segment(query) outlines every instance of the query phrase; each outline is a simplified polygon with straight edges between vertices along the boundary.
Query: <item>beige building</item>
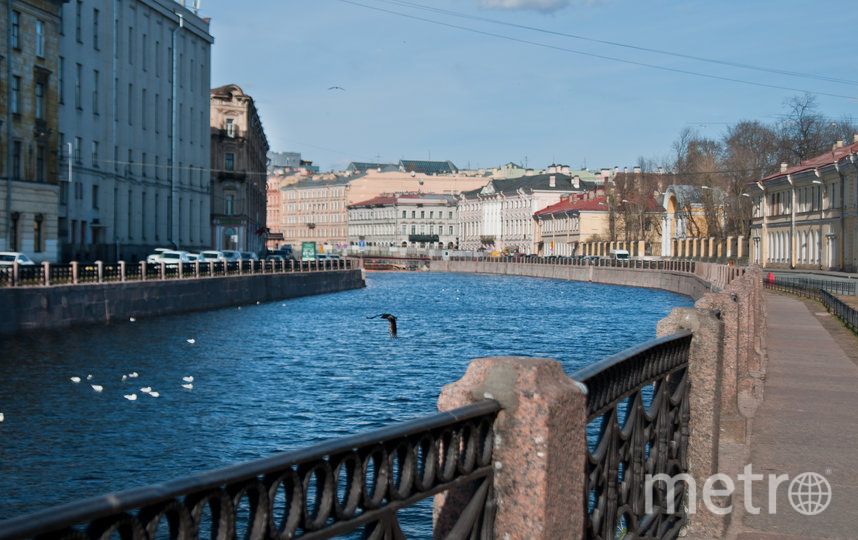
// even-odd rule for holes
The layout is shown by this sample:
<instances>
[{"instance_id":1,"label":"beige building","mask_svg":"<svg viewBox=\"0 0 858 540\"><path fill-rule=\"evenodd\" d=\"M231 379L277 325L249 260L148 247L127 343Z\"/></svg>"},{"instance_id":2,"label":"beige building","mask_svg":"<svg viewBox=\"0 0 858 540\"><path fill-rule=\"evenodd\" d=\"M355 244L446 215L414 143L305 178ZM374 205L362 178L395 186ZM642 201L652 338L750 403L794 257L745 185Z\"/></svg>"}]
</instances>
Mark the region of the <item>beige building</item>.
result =
<instances>
[{"instance_id":1,"label":"beige building","mask_svg":"<svg viewBox=\"0 0 858 540\"><path fill-rule=\"evenodd\" d=\"M827 269L855 272L858 268L858 133L850 146L839 140L832 150L791 167L783 163L779 172L749 185L753 203L753 216L751 225L750 260L765 267L778 268Z\"/></svg>"},{"instance_id":2,"label":"beige building","mask_svg":"<svg viewBox=\"0 0 858 540\"><path fill-rule=\"evenodd\" d=\"M320 175L283 186L281 219L279 224L269 224L271 232L282 232L285 244L292 245L293 249L299 250L303 242L312 241L326 250L344 251L349 243L347 206L372 199L386 193L430 193L455 196L463 191L476 189L486 184L489 178L478 176L467 176L458 172L447 174L412 171L371 169L360 174L348 174L344 176ZM449 162L425 162L445 164Z\"/></svg>"},{"instance_id":3,"label":"beige building","mask_svg":"<svg viewBox=\"0 0 858 540\"><path fill-rule=\"evenodd\" d=\"M267 154L269 147L254 101L236 85L232 84L211 90L211 219L212 241L215 250L230 249L255 252L261 255L265 252L267 231L266 227L267 205Z\"/></svg>"},{"instance_id":4,"label":"beige building","mask_svg":"<svg viewBox=\"0 0 858 540\"><path fill-rule=\"evenodd\" d=\"M605 239L609 232L609 214L605 195L601 189L583 194L561 196L560 202L537 211L534 215L537 245L541 246L538 254L544 256L556 255L561 256L583 255L578 245Z\"/></svg>"},{"instance_id":5,"label":"beige building","mask_svg":"<svg viewBox=\"0 0 858 540\"><path fill-rule=\"evenodd\" d=\"M10 3L0 8L0 26L4 31L0 53L0 123L0 172L3 182L0 192L0 251L22 251L36 261L59 261L58 230L58 209L59 191L56 153L57 143L57 91L58 87L57 68L61 1L29 0Z\"/></svg>"}]
</instances>

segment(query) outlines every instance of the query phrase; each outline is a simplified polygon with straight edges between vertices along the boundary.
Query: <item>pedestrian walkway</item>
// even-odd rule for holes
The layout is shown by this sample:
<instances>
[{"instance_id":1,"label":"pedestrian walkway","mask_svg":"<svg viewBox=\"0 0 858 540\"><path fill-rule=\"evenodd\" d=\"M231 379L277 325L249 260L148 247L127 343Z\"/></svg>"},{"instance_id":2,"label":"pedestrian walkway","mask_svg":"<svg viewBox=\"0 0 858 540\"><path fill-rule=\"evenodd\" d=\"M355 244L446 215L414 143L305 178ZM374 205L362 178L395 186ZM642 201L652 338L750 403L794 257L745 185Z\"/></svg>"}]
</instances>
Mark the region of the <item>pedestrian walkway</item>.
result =
<instances>
[{"instance_id":1,"label":"pedestrian walkway","mask_svg":"<svg viewBox=\"0 0 858 540\"><path fill-rule=\"evenodd\" d=\"M737 511L740 520L731 526L731 535L738 540L810 539L823 538L858 539L858 512L855 508L858 492L858 368L842 347L858 347L858 337L851 341L843 336L833 336L819 321L830 316L822 307L790 296L766 293L765 298L768 310L767 337L768 362L764 398L751 423L750 452L744 461L752 465L754 473L765 477L752 483L750 504L759 509L757 515L748 510L748 500ZM825 477L831 487L830 504L817 515L802 515L795 507L814 514L828 501L824 492L819 496L811 486L801 490L799 479L813 480L815 476L801 473L817 473ZM775 489L770 490L771 475L788 475L788 479ZM736 482L736 493L743 491L743 483ZM832 332L840 330L833 325Z\"/></svg>"}]
</instances>

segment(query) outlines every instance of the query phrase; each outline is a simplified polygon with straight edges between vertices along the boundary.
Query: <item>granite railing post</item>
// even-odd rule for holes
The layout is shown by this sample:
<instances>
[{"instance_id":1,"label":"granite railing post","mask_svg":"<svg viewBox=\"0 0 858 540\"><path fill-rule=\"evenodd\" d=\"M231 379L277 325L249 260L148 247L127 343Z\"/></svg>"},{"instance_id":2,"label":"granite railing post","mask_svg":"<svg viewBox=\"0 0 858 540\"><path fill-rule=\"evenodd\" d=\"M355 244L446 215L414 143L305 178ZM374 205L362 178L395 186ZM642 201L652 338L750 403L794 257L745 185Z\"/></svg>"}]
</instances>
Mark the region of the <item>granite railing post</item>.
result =
<instances>
[{"instance_id":1,"label":"granite railing post","mask_svg":"<svg viewBox=\"0 0 858 540\"><path fill-rule=\"evenodd\" d=\"M703 487L711 476L718 472L718 456L720 429L722 364L724 325L712 310L699 308L674 308L668 316L657 324L657 335L661 337L686 329L693 331L694 336L690 345L688 373L690 381L689 398L689 434L687 454L689 474L697 485L695 506L696 512L688 515L687 531L689 537L722 538L729 524L729 514L721 515L710 512L703 500ZM715 498L705 502L724 508L732 504L731 498Z\"/></svg>"},{"instance_id":2,"label":"granite railing post","mask_svg":"<svg viewBox=\"0 0 858 540\"><path fill-rule=\"evenodd\" d=\"M71 261L72 275L72 283L74 284L78 284L79 278L79 263L76 261Z\"/></svg>"},{"instance_id":3,"label":"granite railing post","mask_svg":"<svg viewBox=\"0 0 858 540\"><path fill-rule=\"evenodd\" d=\"M493 451L495 516L494 538L509 540L550 540L583 537L586 521L585 485L587 461L586 424L586 389L565 375L559 363L554 360L518 357L493 357L472 359L463 378L443 388L438 401L438 410L445 411L487 399L496 399L502 406L494 425L494 447ZM470 486L465 486L436 496L434 508L435 538L445 538L463 507L461 500L468 497Z\"/></svg>"},{"instance_id":4,"label":"granite railing post","mask_svg":"<svg viewBox=\"0 0 858 540\"><path fill-rule=\"evenodd\" d=\"M146 274L147 268L147 264L145 260L141 260L140 262L139 260L140 272L140 280L145 281L147 277Z\"/></svg>"},{"instance_id":5,"label":"granite railing post","mask_svg":"<svg viewBox=\"0 0 858 540\"><path fill-rule=\"evenodd\" d=\"M199 278L200 277L200 273L199 269L200 265L199 260L195 260L194 262L195 278Z\"/></svg>"},{"instance_id":6,"label":"granite railing post","mask_svg":"<svg viewBox=\"0 0 858 540\"><path fill-rule=\"evenodd\" d=\"M42 264L43 279L43 283L46 287L51 285L50 272L50 262L46 261L43 261Z\"/></svg>"},{"instance_id":7,"label":"granite railing post","mask_svg":"<svg viewBox=\"0 0 858 540\"><path fill-rule=\"evenodd\" d=\"M159 264L159 279L164 281L165 277L165 264L162 260Z\"/></svg>"},{"instance_id":8,"label":"granite railing post","mask_svg":"<svg viewBox=\"0 0 858 540\"><path fill-rule=\"evenodd\" d=\"M97 270L97 283L102 283L103 281L103 262L99 260L95 262Z\"/></svg>"},{"instance_id":9,"label":"granite railing post","mask_svg":"<svg viewBox=\"0 0 858 540\"><path fill-rule=\"evenodd\" d=\"M121 260L120 262L119 260L120 278L121 283L126 281L126 264L124 260Z\"/></svg>"}]
</instances>

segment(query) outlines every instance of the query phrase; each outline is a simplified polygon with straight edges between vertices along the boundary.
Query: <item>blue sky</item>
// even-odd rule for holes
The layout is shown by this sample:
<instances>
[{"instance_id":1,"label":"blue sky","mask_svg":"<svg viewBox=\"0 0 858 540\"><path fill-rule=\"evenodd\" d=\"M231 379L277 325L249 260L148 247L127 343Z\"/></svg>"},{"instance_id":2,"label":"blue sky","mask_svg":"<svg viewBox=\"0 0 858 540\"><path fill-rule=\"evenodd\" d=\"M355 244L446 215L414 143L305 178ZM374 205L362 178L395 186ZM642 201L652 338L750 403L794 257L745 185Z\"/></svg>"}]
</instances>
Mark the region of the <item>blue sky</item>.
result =
<instances>
[{"instance_id":1,"label":"blue sky","mask_svg":"<svg viewBox=\"0 0 858 540\"><path fill-rule=\"evenodd\" d=\"M816 94L820 112L831 117L858 116L858 57L853 48L858 11L844 5L830 10L805 0L702 1L694 0L260 0L244 3L221 0L203 0L200 15L212 18L212 86L235 83L255 98L272 151L296 151L325 170L344 168L350 161L451 160L459 167L493 167L511 161L539 168L554 162L589 168L633 166L639 157L668 160L680 131L688 126L711 138L720 138L727 125L743 120L777 121L785 112L784 101L808 91ZM801 77L680 57L676 54L799 73ZM668 51L674 55L645 51L640 48Z\"/></svg>"}]
</instances>

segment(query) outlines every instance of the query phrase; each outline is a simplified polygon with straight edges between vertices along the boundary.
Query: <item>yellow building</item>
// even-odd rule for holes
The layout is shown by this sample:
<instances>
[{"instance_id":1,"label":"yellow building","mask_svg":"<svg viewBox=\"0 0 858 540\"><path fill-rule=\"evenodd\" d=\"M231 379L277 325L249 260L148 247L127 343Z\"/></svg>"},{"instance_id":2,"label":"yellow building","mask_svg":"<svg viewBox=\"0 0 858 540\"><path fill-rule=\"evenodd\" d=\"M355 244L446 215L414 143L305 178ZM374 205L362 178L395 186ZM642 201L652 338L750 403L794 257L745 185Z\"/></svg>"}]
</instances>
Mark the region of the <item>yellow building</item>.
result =
<instances>
[{"instance_id":1,"label":"yellow building","mask_svg":"<svg viewBox=\"0 0 858 540\"><path fill-rule=\"evenodd\" d=\"M57 165L57 76L59 29L61 0L17 1L0 9L0 25L5 31L0 48L0 93L3 97L0 101L0 149L0 172L4 184L0 189L0 251L22 251L37 261L57 262L59 255L59 246L57 242L59 193Z\"/></svg>"},{"instance_id":2,"label":"yellow building","mask_svg":"<svg viewBox=\"0 0 858 540\"><path fill-rule=\"evenodd\" d=\"M600 240L609 235L610 219L606 197L601 191L575 195L564 195L559 202L536 212L533 217L536 223L536 243L539 255L544 256L556 255L561 256L573 256L586 254L580 249L580 245Z\"/></svg>"},{"instance_id":3,"label":"yellow building","mask_svg":"<svg viewBox=\"0 0 858 540\"><path fill-rule=\"evenodd\" d=\"M718 189L705 186L681 185L670 185L665 189L663 203L664 210L661 227L661 255L665 257L697 257L702 254L694 252L699 243L692 240L707 238L713 233L708 224L710 219L721 219L723 215L723 206L721 202L724 194Z\"/></svg>"},{"instance_id":4,"label":"yellow building","mask_svg":"<svg viewBox=\"0 0 858 540\"><path fill-rule=\"evenodd\" d=\"M751 226L750 258L752 262L773 268L826 269L855 272L858 267L858 133L850 146L839 140L830 151L793 166L782 164L779 172L749 185L753 202L753 216Z\"/></svg>"}]
</instances>

